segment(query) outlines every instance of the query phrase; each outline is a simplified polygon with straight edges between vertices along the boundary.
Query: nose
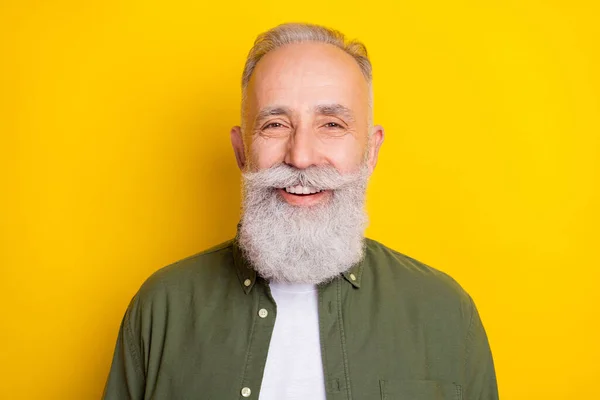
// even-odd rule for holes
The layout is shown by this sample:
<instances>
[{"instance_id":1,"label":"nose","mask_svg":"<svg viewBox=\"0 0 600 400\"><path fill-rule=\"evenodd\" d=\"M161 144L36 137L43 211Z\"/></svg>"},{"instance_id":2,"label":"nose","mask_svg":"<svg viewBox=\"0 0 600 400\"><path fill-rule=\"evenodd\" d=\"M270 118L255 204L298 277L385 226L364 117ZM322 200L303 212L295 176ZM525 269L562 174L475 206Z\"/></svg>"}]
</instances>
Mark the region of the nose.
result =
<instances>
[{"instance_id":1,"label":"nose","mask_svg":"<svg viewBox=\"0 0 600 400\"><path fill-rule=\"evenodd\" d=\"M290 136L284 162L289 165L299 169L304 169L314 165L318 165L320 161L320 156L318 151L316 138L313 132L309 129L298 127L292 136Z\"/></svg>"}]
</instances>

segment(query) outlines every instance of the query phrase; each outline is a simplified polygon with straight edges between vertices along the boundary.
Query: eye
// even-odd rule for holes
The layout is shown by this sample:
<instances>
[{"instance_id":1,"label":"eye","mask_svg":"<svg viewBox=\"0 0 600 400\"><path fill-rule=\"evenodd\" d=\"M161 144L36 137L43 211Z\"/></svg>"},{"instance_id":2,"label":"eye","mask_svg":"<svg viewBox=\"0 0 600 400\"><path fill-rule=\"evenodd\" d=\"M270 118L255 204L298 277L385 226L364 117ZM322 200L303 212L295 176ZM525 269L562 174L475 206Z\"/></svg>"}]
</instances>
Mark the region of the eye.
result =
<instances>
[{"instance_id":1,"label":"eye","mask_svg":"<svg viewBox=\"0 0 600 400\"><path fill-rule=\"evenodd\" d=\"M276 128L280 128L284 125L278 122L273 122L266 125L265 125L263 129Z\"/></svg>"},{"instance_id":2,"label":"eye","mask_svg":"<svg viewBox=\"0 0 600 400\"><path fill-rule=\"evenodd\" d=\"M343 127L339 124L335 122L329 122L325 124L325 127L332 128L339 128Z\"/></svg>"}]
</instances>

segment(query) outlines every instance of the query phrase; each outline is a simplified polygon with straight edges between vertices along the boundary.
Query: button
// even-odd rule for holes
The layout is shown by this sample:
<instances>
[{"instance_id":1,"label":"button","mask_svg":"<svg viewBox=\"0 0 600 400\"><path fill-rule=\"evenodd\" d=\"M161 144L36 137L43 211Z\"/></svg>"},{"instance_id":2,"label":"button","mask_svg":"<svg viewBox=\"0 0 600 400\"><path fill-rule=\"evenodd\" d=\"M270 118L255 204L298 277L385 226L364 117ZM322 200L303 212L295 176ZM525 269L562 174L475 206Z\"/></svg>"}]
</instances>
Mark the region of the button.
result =
<instances>
[{"instance_id":1,"label":"button","mask_svg":"<svg viewBox=\"0 0 600 400\"><path fill-rule=\"evenodd\" d=\"M350 279L353 281L356 281L356 277L352 272L350 275Z\"/></svg>"},{"instance_id":2,"label":"button","mask_svg":"<svg viewBox=\"0 0 600 400\"><path fill-rule=\"evenodd\" d=\"M243 387L241 391L241 395L244 397L249 397L251 395L251 391L250 388L246 387Z\"/></svg>"},{"instance_id":3,"label":"button","mask_svg":"<svg viewBox=\"0 0 600 400\"><path fill-rule=\"evenodd\" d=\"M251 285L252 281L250 279L246 279L244 282L244 285L247 287Z\"/></svg>"},{"instance_id":4,"label":"button","mask_svg":"<svg viewBox=\"0 0 600 400\"><path fill-rule=\"evenodd\" d=\"M267 310L263 308L264 309L260 309L258 313L259 317L264 318L266 318L268 316L268 312Z\"/></svg>"}]
</instances>

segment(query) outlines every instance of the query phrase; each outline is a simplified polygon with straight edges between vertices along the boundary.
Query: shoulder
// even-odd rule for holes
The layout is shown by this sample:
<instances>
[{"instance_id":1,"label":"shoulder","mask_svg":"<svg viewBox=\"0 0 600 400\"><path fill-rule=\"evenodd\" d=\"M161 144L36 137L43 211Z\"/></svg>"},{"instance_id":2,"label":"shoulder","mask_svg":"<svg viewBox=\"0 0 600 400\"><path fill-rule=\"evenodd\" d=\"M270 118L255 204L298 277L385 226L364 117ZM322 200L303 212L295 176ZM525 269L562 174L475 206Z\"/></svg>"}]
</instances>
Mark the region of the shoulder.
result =
<instances>
[{"instance_id":1,"label":"shoulder","mask_svg":"<svg viewBox=\"0 0 600 400\"><path fill-rule=\"evenodd\" d=\"M229 240L198 253L177 261L161 268L152 274L141 286L136 296L142 301L170 295L185 295L193 291L208 289L216 284L222 279L226 279L233 274L233 240Z\"/></svg>"},{"instance_id":2,"label":"shoulder","mask_svg":"<svg viewBox=\"0 0 600 400\"><path fill-rule=\"evenodd\" d=\"M138 350L141 354L148 354L150 343L155 340L159 342L163 341L168 328L167 324L171 323L175 326L184 326L190 315L194 315L208 303L208 299L216 293L224 294L218 289L228 280L231 285L232 277L238 279L233 271L232 239L206 250L173 263L158 270L146 279L132 299L125 313L122 326L129 340L140 344L145 343L145 348ZM136 338L143 338L139 342Z\"/></svg>"},{"instance_id":3,"label":"shoulder","mask_svg":"<svg viewBox=\"0 0 600 400\"><path fill-rule=\"evenodd\" d=\"M401 300L417 306L446 309L444 308L460 309L463 314L471 314L472 301L470 296L456 280L446 273L388 247L373 239L367 239L366 248L366 261L365 272L371 275L374 282L380 289L390 291Z\"/></svg>"}]
</instances>

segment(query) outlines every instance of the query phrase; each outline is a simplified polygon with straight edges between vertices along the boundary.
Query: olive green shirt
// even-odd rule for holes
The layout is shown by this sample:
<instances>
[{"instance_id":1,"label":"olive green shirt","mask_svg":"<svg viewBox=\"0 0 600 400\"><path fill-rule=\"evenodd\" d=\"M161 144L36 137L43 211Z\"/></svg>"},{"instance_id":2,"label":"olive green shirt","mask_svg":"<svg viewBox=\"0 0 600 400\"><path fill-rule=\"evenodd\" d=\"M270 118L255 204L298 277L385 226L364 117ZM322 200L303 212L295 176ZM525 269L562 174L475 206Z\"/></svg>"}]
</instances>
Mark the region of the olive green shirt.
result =
<instances>
[{"instance_id":1,"label":"olive green shirt","mask_svg":"<svg viewBox=\"0 0 600 400\"><path fill-rule=\"evenodd\" d=\"M474 303L468 294L448 275L388 248L374 240L366 239L366 253L362 261L329 283L318 285L319 325L327 400L373 400L377 399L436 400L498 400L495 371L486 335ZM121 324L111 369L103 395L103 399L212 400L258 399L270 341L277 315L277 307L270 293L269 284L251 269L234 239L157 271L142 286L129 305Z\"/></svg>"}]
</instances>

